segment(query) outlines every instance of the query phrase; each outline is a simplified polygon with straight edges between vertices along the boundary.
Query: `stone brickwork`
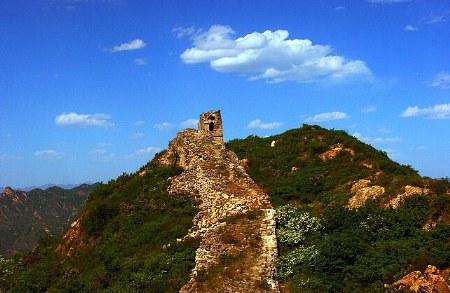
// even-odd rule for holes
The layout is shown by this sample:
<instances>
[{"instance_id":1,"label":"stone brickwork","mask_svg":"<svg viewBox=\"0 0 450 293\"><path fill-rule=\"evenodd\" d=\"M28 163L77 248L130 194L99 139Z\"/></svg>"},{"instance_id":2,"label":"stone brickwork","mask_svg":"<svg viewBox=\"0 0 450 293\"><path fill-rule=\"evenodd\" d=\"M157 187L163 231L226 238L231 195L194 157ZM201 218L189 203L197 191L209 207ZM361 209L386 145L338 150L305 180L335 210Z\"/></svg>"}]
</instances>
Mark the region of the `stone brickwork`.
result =
<instances>
[{"instance_id":1,"label":"stone brickwork","mask_svg":"<svg viewBox=\"0 0 450 293\"><path fill-rule=\"evenodd\" d=\"M275 278L275 263L277 255L277 246L275 230L275 213L268 196L247 174L234 153L225 149L223 141L217 140L213 133L203 130L200 118L200 130L187 129L177 134L176 138L170 142L167 152L157 159L157 163L175 165L184 169L181 174L170 179L169 192L191 194L198 200L199 211L193 221L193 226L185 239L192 238L199 239L200 245L196 252L196 263L189 281L179 292L279 292L278 284ZM209 116L209 112L201 117Z\"/></svg>"}]
</instances>

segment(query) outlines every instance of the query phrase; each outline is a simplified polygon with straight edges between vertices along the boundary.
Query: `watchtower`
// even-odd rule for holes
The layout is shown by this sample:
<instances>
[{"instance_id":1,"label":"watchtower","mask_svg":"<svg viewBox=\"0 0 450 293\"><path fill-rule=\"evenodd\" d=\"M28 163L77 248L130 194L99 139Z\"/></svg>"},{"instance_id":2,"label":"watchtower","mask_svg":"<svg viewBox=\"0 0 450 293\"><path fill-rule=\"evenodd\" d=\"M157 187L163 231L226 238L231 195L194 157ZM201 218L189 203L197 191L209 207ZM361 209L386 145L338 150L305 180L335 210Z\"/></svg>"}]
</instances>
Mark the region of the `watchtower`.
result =
<instances>
[{"instance_id":1,"label":"watchtower","mask_svg":"<svg viewBox=\"0 0 450 293\"><path fill-rule=\"evenodd\" d=\"M223 133L222 120L220 110L212 110L214 111L205 112L201 114L200 115L198 127L199 132L211 134L216 142L223 144L224 143L223 138Z\"/></svg>"}]
</instances>

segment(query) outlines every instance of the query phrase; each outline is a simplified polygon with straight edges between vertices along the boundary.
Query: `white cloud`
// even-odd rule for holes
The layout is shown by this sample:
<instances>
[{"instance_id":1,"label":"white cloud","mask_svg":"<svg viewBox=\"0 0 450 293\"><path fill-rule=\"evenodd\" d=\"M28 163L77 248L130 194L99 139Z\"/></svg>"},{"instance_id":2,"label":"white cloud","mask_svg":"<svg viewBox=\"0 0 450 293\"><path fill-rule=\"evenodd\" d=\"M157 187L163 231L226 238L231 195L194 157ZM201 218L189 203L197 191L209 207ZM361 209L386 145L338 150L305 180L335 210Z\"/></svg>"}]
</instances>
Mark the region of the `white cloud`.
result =
<instances>
[{"instance_id":1,"label":"white cloud","mask_svg":"<svg viewBox=\"0 0 450 293\"><path fill-rule=\"evenodd\" d=\"M145 48L146 44L142 39L134 39L134 40L114 46L111 50L111 52L116 52L134 50Z\"/></svg>"},{"instance_id":2,"label":"white cloud","mask_svg":"<svg viewBox=\"0 0 450 293\"><path fill-rule=\"evenodd\" d=\"M4 154L0 154L0 161L16 161L25 159L22 157L24 156L12 155Z\"/></svg>"},{"instance_id":3,"label":"white cloud","mask_svg":"<svg viewBox=\"0 0 450 293\"><path fill-rule=\"evenodd\" d=\"M362 109L361 112L366 113L374 112L377 111L377 107L373 105L369 105L371 106L367 106Z\"/></svg>"},{"instance_id":4,"label":"white cloud","mask_svg":"<svg viewBox=\"0 0 450 293\"><path fill-rule=\"evenodd\" d=\"M345 8L345 6L339 6L335 7L335 10L339 11L340 10L344 10Z\"/></svg>"},{"instance_id":5,"label":"white cloud","mask_svg":"<svg viewBox=\"0 0 450 293\"><path fill-rule=\"evenodd\" d=\"M403 139L399 137L371 137L363 136L361 133L357 132L356 132L352 134L352 135L360 140L370 144L384 144L399 143L403 141Z\"/></svg>"},{"instance_id":6,"label":"white cloud","mask_svg":"<svg viewBox=\"0 0 450 293\"><path fill-rule=\"evenodd\" d=\"M52 149L47 149L49 150L38 150L34 152L34 155L39 158L44 159L59 159L63 157L63 153L57 151Z\"/></svg>"},{"instance_id":7,"label":"white cloud","mask_svg":"<svg viewBox=\"0 0 450 293\"><path fill-rule=\"evenodd\" d=\"M145 121L143 120L139 120L135 122L134 125L134 126L139 127L143 126L145 123Z\"/></svg>"},{"instance_id":8,"label":"white cloud","mask_svg":"<svg viewBox=\"0 0 450 293\"><path fill-rule=\"evenodd\" d=\"M135 58L134 61L135 64L139 66L142 66L147 64L147 63L146 59L142 58Z\"/></svg>"},{"instance_id":9,"label":"white cloud","mask_svg":"<svg viewBox=\"0 0 450 293\"><path fill-rule=\"evenodd\" d=\"M63 113L55 117L55 123L60 126L73 125L92 126L99 127L103 127L112 126L111 117L109 114L100 113L92 114L80 114L72 112L68 113Z\"/></svg>"},{"instance_id":10,"label":"white cloud","mask_svg":"<svg viewBox=\"0 0 450 293\"><path fill-rule=\"evenodd\" d=\"M136 159L149 158L149 159L155 155L157 153L161 151L161 149L157 147L149 146L150 147L143 148L138 150L133 153L126 156L126 158L131 159Z\"/></svg>"},{"instance_id":11,"label":"white cloud","mask_svg":"<svg viewBox=\"0 0 450 293\"><path fill-rule=\"evenodd\" d=\"M326 80L341 80L351 77L361 76L368 77L372 76L370 70L362 60L348 60L342 56L332 55L332 48L326 45L317 45L306 39L289 39L289 32L285 30L255 32L236 38L232 37L235 33L230 26L214 25L207 31L198 34L193 37L193 47L186 49L180 56L183 62L188 64L209 63L210 67L219 72L232 72L241 74L248 77L252 80L262 79L271 82L295 81L305 83Z\"/></svg>"},{"instance_id":12,"label":"white cloud","mask_svg":"<svg viewBox=\"0 0 450 293\"><path fill-rule=\"evenodd\" d=\"M425 23L431 25L441 23L445 21L445 15L437 15L431 14L425 21Z\"/></svg>"},{"instance_id":13,"label":"white cloud","mask_svg":"<svg viewBox=\"0 0 450 293\"><path fill-rule=\"evenodd\" d=\"M253 120L248 123L247 128L252 129L272 129L279 128L282 124L283 123L275 121L273 122L264 122L259 119L255 119L257 120Z\"/></svg>"},{"instance_id":14,"label":"white cloud","mask_svg":"<svg viewBox=\"0 0 450 293\"><path fill-rule=\"evenodd\" d=\"M199 34L201 31L201 29L199 29L193 26L188 26L190 27L174 27L171 32L175 34L177 38L190 37Z\"/></svg>"},{"instance_id":15,"label":"white cloud","mask_svg":"<svg viewBox=\"0 0 450 293\"><path fill-rule=\"evenodd\" d=\"M131 134L130 138L135 140L144 138L145 136L145 134L141 132L136 132L132 134Z\"/></svg>"},{"instance_id":16,"label":"white cloud","mask_svg":"<svg viewBox=\"0 0 450 293\"><path fill-rule=\"evenodd\" d=\"M404 28L405 31L410 32L417 31L418 29L419 28L412 25L406 25Z\"/></svg>"},{"instance_id":17,"label":"white cloud","mask_svg":"<svg viewBox=\"0 0 450 293\"><path fill-rule=\"evenodd\" d=\"M375 4L392 4L399 3L410 2L413 0L366 0L370 3Z\"/></svg>"},{"instance_id":18,"label":"white cloud","mask_svg":"<svg viewBox=\"0 0 450 293\"><path fill-rule=\"evenodd\" d=\"M306 118L305 121L305 122L312 123L323 122L336 120L340 120L349 118L349 117L346 113L342 112L327 112L325 113L320 113Z\"/></svg>"},{"instance_id":19,"label":"white cloud","mask_svg":"<svg viewBox=\"0 0 450 293\"><path fill-rule=\"evenodd\" d=\"M155 124L154 127L155 128L162 131L164 130L168 130L173 128L175 126L171 123L167 122L163 122L161 123Z\"/></svg>"},{"instance_id":20,"label":"white cloud","mask_svg":"<svg viewBox=\"0 0 450 293\"><path fill-rule=\"evenodd\" d=\"M420 117L420 116L432 119L450 119L450 103L446 104L439 104L429 107L421 108L417 106L409 107L404 110L401 114L400 117L408 118L411 117Z\"/></svg>"},{"instance_id":21,"label":"white cloud","mask_svg":"<svg viewBox=\"0 0 450 293\"><path fill-rule=\"evenodd\" d=\"M431 86L436 87L445 88L450 88L450 73L446 72L440 72L434 76L432 83L431 81Z\"/></svg>"},{"instance_id":22,"label":"white cloud","mask_svg":"<svg viewBox=\"0 0 450 293\"><path fill-rule=\"evenodd\" d=\"M89 153L93 161L106 162L108 162L116 158L116 156L114 153L110 153L110 152L103 148L98 148L94 149Z\"/></svg>"},{"instance_id":23,"label":"white cloud","mask_svg":"<svg viewBox=\"0 0 450 293\"><path fill-rule=\"evenodd\" d=\"M191 119L188 119L180 123L181 128L197 128L199 119L189 118Z\"/></svg>"}]
</instances>

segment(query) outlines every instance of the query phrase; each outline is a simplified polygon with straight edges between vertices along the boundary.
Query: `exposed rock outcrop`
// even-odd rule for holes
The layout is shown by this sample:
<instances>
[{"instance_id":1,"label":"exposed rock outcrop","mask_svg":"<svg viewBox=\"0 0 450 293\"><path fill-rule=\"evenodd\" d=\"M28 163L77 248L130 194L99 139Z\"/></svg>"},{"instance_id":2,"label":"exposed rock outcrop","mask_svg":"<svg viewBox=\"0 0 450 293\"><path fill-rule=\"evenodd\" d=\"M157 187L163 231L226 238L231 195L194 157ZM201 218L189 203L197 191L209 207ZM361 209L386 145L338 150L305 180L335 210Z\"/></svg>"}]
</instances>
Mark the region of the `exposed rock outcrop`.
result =
<instances>
[{"instance_id":1,"label":"exposed rock outcrop","mask_svg":"<svg viewBox=\"0 0 450 293\"><path fill-rule=\"evenodd\" d=\"M354 150L350 148L346 148L343 144L339 143L335 144L336 145L331 146L330 150L327 151L319 155L320 158L325 161L330 160L334 158L341 152L347 152L352 156L356 155L355 154Z\"/></svg>"},{"instance_id":2,"label":"exposed rock outcrop","mask_svg":"<svg viewBox=\"0 0 450 293\"><path fill-rule=\"evenodd\" d=\"M354 196L350 198L347 206L351 209L356 209L361 207L365 204L368 199L373 199L377 198L385 192L385 188L384 187L375 185L376 186L369 186L363 187L357 190ZM366 184L366 182L363 182L362 185ZM355 188L351 187L353 188L351 189L357 189Z\"/></svg>"},{"instance_id":3,"label":"exposed rock outcrop","mask_svg":"<svg viewBox=\"0 0 450 293\"><path fill-rule=\"evenodd\" d=\"M429 194L429 189L425 188L422 188L414 186L406 185L404 188L404 192L401 194L397 195L386 204L386 207L391 207L395 209L399 207L408 197L415 195L425 195Z\"/></svg>"},{"instance_id":4,"label":"exposed rock outcrop","mask_svg":"<svg viewBox=\"0 0 450 293\"><path fill-rule=\"evenodd\" d=\"M439 270L434 266L429 265L424 272L416 271L410 273L405 276L391 285L385 286L397 290L407 290L415 292L426 293L450 293L450 288L447 282L448 278L448 273L444 273Z\"/></svg>"},{"instance_id":5,"label":"exposed rock outcrop","mask_svg":"<svg viewBox=\"0 0 450 293\"><path fill-rule=\"evenodd\" d=\"M247 174L234 153L225 149L224 145L217 137L217 133L201 130L187 129L179 133L170 143L167 152L157 159L155 163L176 165L184 169L180 175L170 178L169 193L193 194L199 202L199 211L193 221L193 227L185 238L195 238L200 240L200 245L196 252L196 262L189 281L179 292L279 292L278 284L275 278L275 261L277 254L277 247L275 229L275 213L268 196Z\"/></svg>"}]
</instances>

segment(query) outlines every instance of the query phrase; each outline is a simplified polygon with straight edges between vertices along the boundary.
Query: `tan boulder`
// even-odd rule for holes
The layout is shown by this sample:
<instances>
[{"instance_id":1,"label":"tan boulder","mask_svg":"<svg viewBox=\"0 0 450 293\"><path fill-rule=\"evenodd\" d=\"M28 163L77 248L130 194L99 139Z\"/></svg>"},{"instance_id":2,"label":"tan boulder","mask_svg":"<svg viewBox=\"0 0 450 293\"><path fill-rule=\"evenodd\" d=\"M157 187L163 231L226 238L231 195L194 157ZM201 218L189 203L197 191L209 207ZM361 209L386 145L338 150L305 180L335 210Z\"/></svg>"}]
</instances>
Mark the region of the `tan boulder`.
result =
<instances>
[{"instance_id":1,"label":"tan boulder","mask_svg":"<svg viewBox=\"0 0 450 293\"><path fill-rule=\"evenodd\" d=\"M447 282L448 276L442 272L434 266L428 265L424 273L417 271L413 271L391 285L386 285L387 288L392 288L398 290L409 290L415 292L429 292L450 293L450 288Z\"/></svg>"},{"instance_id":2,"label":"tan boulder","mask_svg":"<svg viewBox=\"0 0 450 293\"><path fill-rule=\"evenodd\" d=\"M368 187L364 187L356 191L355 195L351 198L350 199L347 206L351 209L356 209L361 207L365 204L368 199L374 199L378 197L384 193L385 192L385 188L381 186L372 186Z\"/></svg>"}]
</instances>

